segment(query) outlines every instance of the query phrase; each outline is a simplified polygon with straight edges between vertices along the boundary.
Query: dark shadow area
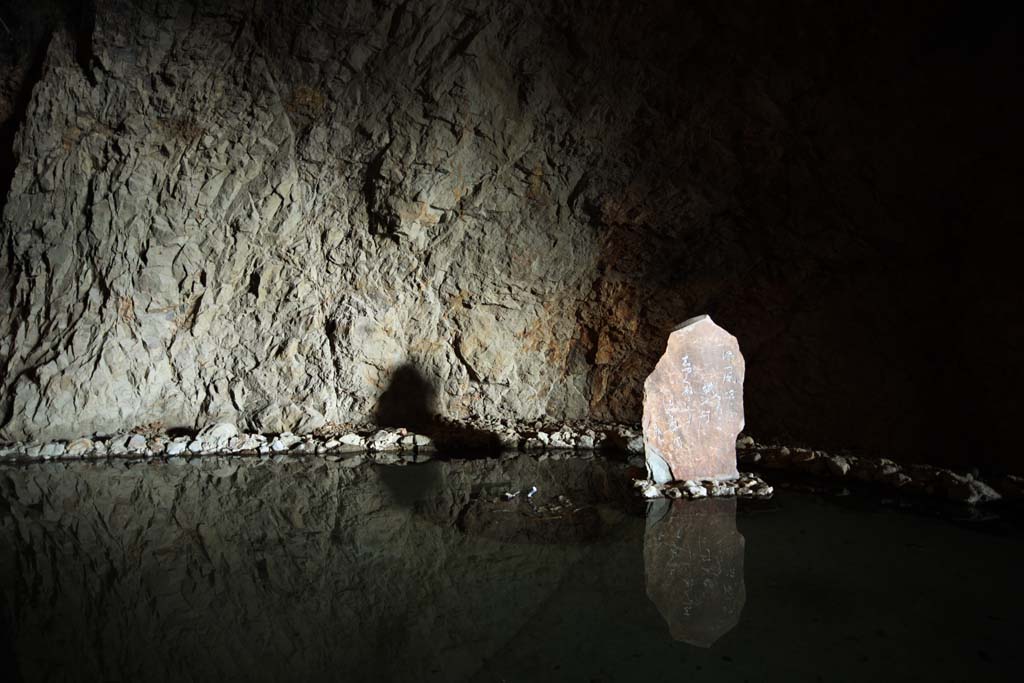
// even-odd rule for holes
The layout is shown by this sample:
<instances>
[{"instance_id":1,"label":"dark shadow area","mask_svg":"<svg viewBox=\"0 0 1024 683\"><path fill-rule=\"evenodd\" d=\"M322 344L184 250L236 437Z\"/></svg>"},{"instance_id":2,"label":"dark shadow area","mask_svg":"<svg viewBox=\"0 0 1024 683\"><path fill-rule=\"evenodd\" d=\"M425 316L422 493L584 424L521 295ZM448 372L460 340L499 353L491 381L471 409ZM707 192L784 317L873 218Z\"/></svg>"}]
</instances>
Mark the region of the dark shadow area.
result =
<instances>
[{"instance_id":1,"label":"dark shadow area","mask_svg":"<svg viewBox=\"0 0 1024 683\"><path fill-rule=\"evenodd\" d=\"M0 663L0 676L5 680L14 682L22 680L18 670L18 664L14 647L16 632L16 622L14 610L5 596L0 595ZM8 506L0 505L5 511Z\"/></svg>"},{"instance_id":2,"label":"dark shadow area","mask_svg":"<svg viewBox=\"0 0 1024 683\"><path fill-rule=\"evenodd\" d=\"M91 84L96 84L91 72L92 50L91 38L95 22L95 3L90 0L71 3L60 0L40 0L30 3L0 2L0 101L0 213L3 210L18 161L14 149L15 136L24 121L34 86L40 81L48 47L59 29L66 31L74 41L77 60Z\"/></svg>"},{"instance_id":3,"label":"dark shadow area","mask_svg":"<svg viewBox=\"0 0 1024 683\"><path fill-rule=\"evenodd\" d=\"M481 458L495 455L503 449L498 435L491 432L447 421L436 412L437 392L433 385L413 363L405 363L394 370L387 386L380 396L373 412L373 421L377 426L394 428L403 427L410 431L427 436L431 439L439 456L450 457L457 451L460 458Z\"/></svg>"},{"instance_id":4,"label":"dark shadow area","mask_svg":"<svg viewBox=\"0 0 1024 683\"><path fill-rule=\"evenodd\" d=\"M1020 468L1012 451L1011 387L1019 385L1022 319L1006 279L1019 210L1006 202L1019 135L1020 89L1010 86L1020 66L1018 7L985 10L957 1L890 5L876 11L857 4L653 3L640 12L620 5L588 21L566 22L588 60L595 96L617 101L628 128L615 143L632 184L625 187L605 165L593 163L574 208L589 219L601 241L596 279L577 334L580 355L592 364L591 414L602 419L635 420L642 401L642 382L664 349L665 335L681 320L706 312L738 338L747 361L746 398L751 433L785 440L887 453L893 457L991 469ZM631 112L632 92L618 86L644 82L647 107ZM660 76L671 75L677 86L664 88ZM561 58L574 64L568 45ZM955 320L969 311L970 324Z\"/></svg>"},{"instance_id":5,"label":"dark shadow area","mask_svg":"<svg viewBox=\"0 0 1024 683\"><path fill-rule=\"evenodd\" d=\"M433 425L436 410L437 392L433 386L413 364L409 363L400 366L394 371L385 390L379 397L373 416L375 424L381 427L403 427L419 433Z\"/></svg>"},{"instance_id":6,"label":"dark shadow area","mask_svg":"<svg viewBox=\"0 0 1024 683\"><path fill-rule=\"evenodd\" d=\"M397 467L385 465L375 467L378 476L390 494L391 502L400 508L417 511L430 507L430 502L443 496L443 478L439 468L441 463L425 463L421 466L413 467Z\"/></svg>"}]
</instances>

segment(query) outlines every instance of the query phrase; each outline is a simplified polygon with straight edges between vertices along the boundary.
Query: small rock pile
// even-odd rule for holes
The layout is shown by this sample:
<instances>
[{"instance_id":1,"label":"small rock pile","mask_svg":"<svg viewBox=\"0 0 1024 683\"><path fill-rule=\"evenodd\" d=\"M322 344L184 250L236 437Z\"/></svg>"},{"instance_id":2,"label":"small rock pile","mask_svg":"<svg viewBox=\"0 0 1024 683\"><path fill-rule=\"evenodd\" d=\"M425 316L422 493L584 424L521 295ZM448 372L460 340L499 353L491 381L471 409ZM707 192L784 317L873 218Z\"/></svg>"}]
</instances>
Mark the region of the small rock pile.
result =
<instances>
[{"instance_id":1,"label":"small rock pile","mask_svg":"<svg viewBox=\"0 0 1024 683\"><path fill-rule=\"evenodd\" d=\"M432 440L425 435L412 433L404 429L386 429L334 434L309 434L301 436L289 432L273 435L240 432L232 423L215 423L204 428L194 435L171 436L166 434L145 435L140 433L127 433L110 436L101 435L64 442L52 442L44 444L11 444L0 447L0 457L21 460L72 458L191 456L219 454L252 454L293 453L328 454L359 453L377 453L428 450L432 447Z\"/></svg>"},{"instance_id":2,"label":"small rock pile","mask_svg":"<svg viewBox=\"0 0 1024 683\"><path fill-rule=\"evenodd\" d=\"M958 473L945 468L927 465L902 465L886 458L868 458L847 454L839 455L811 449L757 444L750 436L737 440L738 458L741 465L768 469L794 471L824 478L870 483L915 494L941 497L957 502L977 504L1024 496L1024 477L1009 475L993 478L987 482L972 473Z\"/></svg>"},{"instance_id":3,"label":"small rock pile","mask_svg":"<svg viewBox=\"0 0 1024 683\"><path fill-rule=\"evenodd\" d=\"M583 451L602 450L626 451L641 455L644 450L642 434L639 425L600 422L587 420L567 422L553 422L541 419L527 422L504 419L469 418L465 420L439 420L437 427L438 436L444 435L449 442L456 443L466 439L466 446L472 446L474 435L484 435L496 441L503 448L530 451L543 450L560 451L579 450Z\"/></svg>"},{"instance_id":4,"label":"small rock pile","mask_svg":"<svg viewBox=\"0 0 1024 683\"><path fill-rule=\"evenodd\" d=\"M353 466L366 460L387 465L428 460L440 441L449 448L470 450L485 444L510 452L527 451L539 460L593 457L599 451L626 455L630 463L643 468L644 441L639 425L591 421L561 422L538 420L527 422L477 418L465 420L439 420L430 427L430 436L401 428L379 429L371 425L326 425L309 434L265 434L244 432L228 422L213 423L188 436L139 430L112 435L98 434L88 437L39 444L17 443L0 445L0 461L17 462L41 460L118 457L129 458L182 458L220 454L259 455L314 454ZM973 505L1009 498L1024 498L1024 477L1009 475L982 480L976 473L958 473L945 468L926 465L902 465L889 459L833 454L813 449L761 444L747 435L737 440L738 462L745 468L792 471L829 479L867 482L917 494L941 497ZM754 475L746 474L729 482L675 482L656 489L658 496L694 498L721 495L770 497L772 488ZM655 495L649 485L643 495Z\"/></svg>"},{"instance_id":5,"label":"small rock pile","mask_svg":"<svg viewBox=\"0 0 1024 683\"><path fill-rule=\"evenodd\" d=\"M694 499L712 497L770 498L775 490L756 474L742 473L738 478L726 480L691 480L658 484L651 480L635 480L634 485L644 498Z\"/></svg>"},{"instance_id":6,"label":"small rock pile","mask_svg":"<svg viewBox=\"0 0 1024 683\"><path fill-rule=\"evenodd\" d=\"M193 435L172 436L164 433L129 432L113 435L98 434L65 442L57 441L41 444L16 443L0 445L0 458L24 460L67 458L144 457L190 455L276 453L379 453L409 451L429 451L435 448L434 438L402 428L377 429L370 425L344 426L328 425L308 434L299 435L289 432L273 435L241 432L234 424L222 422L209 425ZM565 457L565 452L574 450L588 452L603 449L643 454L643 439L636 426L600 423L553 424L540 421L524 424L503 420L440 420L431 430L449 446L469 448L492 442L504 449L530 451L553 451L552 457Z\"/></svg>"}]
</instances>

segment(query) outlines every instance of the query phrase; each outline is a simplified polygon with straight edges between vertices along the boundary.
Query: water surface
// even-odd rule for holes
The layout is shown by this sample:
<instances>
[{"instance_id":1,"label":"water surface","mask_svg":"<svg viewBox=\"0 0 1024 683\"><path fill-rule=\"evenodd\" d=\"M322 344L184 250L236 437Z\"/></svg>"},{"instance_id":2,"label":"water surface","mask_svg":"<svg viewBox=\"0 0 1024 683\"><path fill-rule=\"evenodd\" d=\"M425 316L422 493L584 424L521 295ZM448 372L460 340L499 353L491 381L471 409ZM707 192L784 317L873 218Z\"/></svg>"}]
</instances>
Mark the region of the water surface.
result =
<instances>
[{"instance_id":1,"label":"water surface","mask_svg":"<svg viewBox=\"0 0 1024 683\"><path fill-rule=\"evenodd\" d=\"M624 465L598 460L537 461L525 457L354 469L315 458L290 462L240 458L205 458L185 464L71 463L0 468L0 659L6 680L303 681L619 681L670 677L714 681L1010 680L1019 667L1019 636L1024 630L1024 598L1019 584L1024 548L1020 527L1002 520L970 524L887 508L870 500L842 499L782 491L770 503L724 501L664 502L646 508L632 498ZM518 490L521 494L507 503L500 494Z\"/></svg>"}]
</instances>

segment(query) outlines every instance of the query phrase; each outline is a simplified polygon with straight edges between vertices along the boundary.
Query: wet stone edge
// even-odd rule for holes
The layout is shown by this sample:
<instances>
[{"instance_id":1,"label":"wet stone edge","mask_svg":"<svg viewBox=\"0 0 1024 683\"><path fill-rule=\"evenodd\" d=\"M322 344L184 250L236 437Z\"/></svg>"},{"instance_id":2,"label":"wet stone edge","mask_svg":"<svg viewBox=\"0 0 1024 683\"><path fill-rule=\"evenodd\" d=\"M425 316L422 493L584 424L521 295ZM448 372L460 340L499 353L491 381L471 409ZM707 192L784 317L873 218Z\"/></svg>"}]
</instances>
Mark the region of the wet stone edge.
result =
<instances>
[{"instance_id":1,"label":"wet stone edge","mask_svg":"<svg viewBox=\"0 0 1024 683\"><path fill-rule=\"evenodd\" d=\"M371 425L326 425L303 436L289 432L277 434L248 433L227 422L210 424L196 432L179 434L143 429L113 434L97 434L65 441L0 444L0 464L121 458L175 462L206 455L238 455L261 456L277 460L310 454L353 467L366 462L395 465L425 462L446 451L486 449L501 457L514 457L525 451L540 461L576 458L589 459L602 454L624 457L637 468L644 468L644 446L640 425L586 421L567 423L539 420L527 423L504 420L439 420L419 432L405 428L378 428ZM816 449L759 443L748 435L737 440L738 465L748 470L794 472L828 480L845 480L875 484L893 490L974 505L1024 498L1024 477L1005 474L983 478L976 472L963 473L931 465L898 463L889 459L830 453ZM770 498L774 489L757 474L746 472L736 480L676 482L658 486L638 475L634 484L641 497L693 498L727 496Z\"/></svg>"}]
</instances>

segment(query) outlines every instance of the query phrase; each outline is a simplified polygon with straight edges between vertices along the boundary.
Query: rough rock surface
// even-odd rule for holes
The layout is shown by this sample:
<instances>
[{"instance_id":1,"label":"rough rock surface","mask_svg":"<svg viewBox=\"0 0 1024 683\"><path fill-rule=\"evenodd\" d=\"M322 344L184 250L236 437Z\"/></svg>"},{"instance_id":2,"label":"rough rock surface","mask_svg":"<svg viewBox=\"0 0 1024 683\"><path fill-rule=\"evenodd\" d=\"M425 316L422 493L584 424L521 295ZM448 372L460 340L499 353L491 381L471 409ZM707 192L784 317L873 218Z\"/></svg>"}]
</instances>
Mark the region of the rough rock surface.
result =
<instances>
[{"instance_id":1,"label":"rough rock surface","mask_svg":"<svg viewBox=\"0 0 1024 683\"><path fill-rule=\"evenodd\" d=\"M644 384L643 433L646 460L649 473L657 483L702 479L735 479L738 475L736 464L736 440L744 425L743 400L744 361L736 338L714 323L709 316L703 315L685 321L669 335L665 352Z\"/></svg>"},{"instance_id":2,"label":"rough rock surface","mask_svg":"<svg viewBox=\"0 0 1024 683\"><path fill-rule=\"evenodd\" d=\"M397 4L384 11L371 3L313 3L300 10L287 3L253 18L250 3L218 3L143 3L135 12L98 10L87 65L69 34L54 36L17 143L19 162L5 209L4 274L0 329L4 342L3 430L14 438L42 434L64 437L161 421L173 427L226 419L274 432L297 428L302 421L369 417L397 368L410 363L437 388L440 412L459 416L474 411L523 415L587 413L585 373L571 373L575 314L591 286L598 245L582 208L583 167L594 152L585 133L573 127L582 106L600 116L608 97L584 105L559 94L572 75L537 73L532 61L505 63L505 51L528 58L535 42L555 40L539 30L507 32L506 22L522 24L534 9Z\"/></svg>"},{"instance_id":3,"label":"rough rock surface","mask_svg":"<svg viewBox=\"0 0 1024 683\"><path fill-rule=\"evenodd\" d=\"M1002 305L973 273L907 275L955 249L941 227L965 214L994 225L1000 200L957 212L929 198L954 197L964 183L936 174L979 165L946 163L953 144L993 165L998 154L942 129L942 117L906 115L910 127L893 112L951 110L953 99L1004 117L972 96L933 102L945 89L892 72L892 63L925 69L907 55L933 27L935 11L735 2L607 2L600 9L535 0L507 3L478 0L244 2L240 0L54 2L12 6L0 37L0 93L5 190L0 266L0 439L68 439L98 431L115 433L159 422L172 429L229 420L246 429L277 432L371 417L400 366L415 366L444 414L638 420L642 382L659 355L662 333L695 311L707 310L743 339L751 366L747 397L758 431L829 445L929 446L955 442L933 427L952 424L933 409L961 410L941 397L965 382L938 367L1010 366L991 353L919 352L920 340L949 339L938 311L959 300ZM1012 423L1011 402L986 389L978 413ZM988 183L985 196L1011 196L1014 188ZM908 81L926 83L926 97L904 87ZM1013 337L1013 326L992 324L993 333Z\"/></svg>"}]
</instances>

